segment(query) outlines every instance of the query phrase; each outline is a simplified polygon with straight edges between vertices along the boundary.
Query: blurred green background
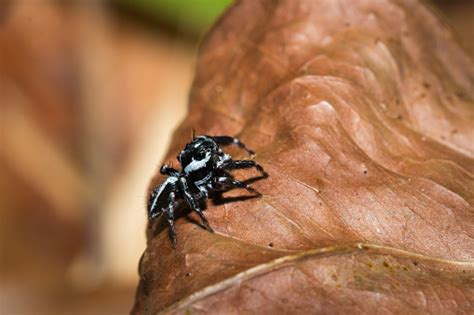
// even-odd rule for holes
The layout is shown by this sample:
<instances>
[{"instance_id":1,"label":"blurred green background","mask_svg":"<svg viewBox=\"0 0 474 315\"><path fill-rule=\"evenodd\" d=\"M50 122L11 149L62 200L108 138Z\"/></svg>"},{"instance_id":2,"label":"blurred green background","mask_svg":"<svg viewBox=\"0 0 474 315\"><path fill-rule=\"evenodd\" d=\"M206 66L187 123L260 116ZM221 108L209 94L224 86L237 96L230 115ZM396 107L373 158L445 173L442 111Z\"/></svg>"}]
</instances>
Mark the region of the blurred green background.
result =
<instances>
[{"instance_id":1,"label":"blurred green background","mask_svg":"<svg viewBox=\"0 0 474 315\"><path fill-rule=\"evenodd\" d=\"M220 14L231 4L232 0L195 0L193 1L185 0L116 0L116 4L126 11L135 13L182 33L197 36L202 35Z\"/></svg>"}]
</instances>

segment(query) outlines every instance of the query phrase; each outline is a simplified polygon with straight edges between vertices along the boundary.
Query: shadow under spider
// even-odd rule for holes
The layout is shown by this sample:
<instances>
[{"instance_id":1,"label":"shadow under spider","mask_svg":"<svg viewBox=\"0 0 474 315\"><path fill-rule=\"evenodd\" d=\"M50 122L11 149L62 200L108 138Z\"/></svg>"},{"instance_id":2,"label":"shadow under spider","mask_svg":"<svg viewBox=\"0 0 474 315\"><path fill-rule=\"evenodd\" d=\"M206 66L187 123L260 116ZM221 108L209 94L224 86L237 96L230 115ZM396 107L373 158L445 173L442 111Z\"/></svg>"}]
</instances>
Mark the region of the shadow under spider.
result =
<instances>
[{"instance_id":1,"label":"shadow under spider","mask_svg":"<svg viewBox=\"0 0 474 315\"><path fill-rule=\"evenodd\" d=\"M236 189L245 190L237 187L233 187L221 191L211 192L208 199L212 201L213 205L222 205L227 203L244 201L261 197L258 195L246 195L231 197L224 197L223 193ZM193 218L189 215L192 211L187 205L184 200L179 200L174 213L175 221L184 216L188 222L195 224L204 229L206 229L202 222ZM156 220L148 223L147 230L147 238L152 239L168 227L168 224L166 214L164 214ZM266 178L265 176L258 176L242 181L245 184L250 184L259 180ZM206 199L204 199L199 202L200 206L203 211L207 209Z\"/></svg>"},{"instance_id":2,"label":"shadow under spider","mask_svg":"<svg viewBox=\"0 0 474 315\"><path fill-rule=\"evenodd\" d=\"M255 195L248 195L229 197L224 197L223 198L222 193L220 193L213 197L212 200L213 205L222 205L228 203L234 202L245 201L251 199L258 198L261 196Z\"/></svg>"},{"instance_id":3,"label":"shadow under spider","mask_svg":"<svg viewBox=\"0 0 474 315\"><path fill-rule=\"evenodd\" d=\"M244 190L244 189L236 187L232 187L221 191L213 192L212 192L209 199L211 199L213 204L216 205L222 205L228 203L234 202L245 201L247 200L262 197L259 195L244 195L232 197L224 197L223 194L228 191L237 189ZM262 179L266 179L266 176L257 176L243 181L241 182L247 185L248 185Z\"/></svg>"}]
</instances>

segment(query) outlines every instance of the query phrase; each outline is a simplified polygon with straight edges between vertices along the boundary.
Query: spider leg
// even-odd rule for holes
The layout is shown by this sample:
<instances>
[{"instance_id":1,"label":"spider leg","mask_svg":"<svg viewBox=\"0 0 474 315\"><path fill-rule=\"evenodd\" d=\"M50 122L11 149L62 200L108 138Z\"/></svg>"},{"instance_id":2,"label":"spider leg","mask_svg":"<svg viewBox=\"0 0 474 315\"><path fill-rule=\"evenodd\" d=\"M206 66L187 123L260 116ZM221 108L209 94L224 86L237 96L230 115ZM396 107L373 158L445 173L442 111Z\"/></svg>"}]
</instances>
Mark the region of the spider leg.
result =
<instances>
[{"instance_id":1,"label":"spider leg","mask_svg":"<svg viewBox=\"0 0 474 315\"><path fill-rule=\"evenodd\" d=\"M152 220L157 217L161 216L162 212L162 208L160 204L159 203L159 194L158 190L159 186L153 190L149 199L148 206L148 216L149 220Z\"/></svg>"},{"instance_id":2,"label":"spider leg","mask_svg":"<svg viewBox=\"0 0 474 315\"><path fill-rule=\"evenodd\" d=\"M255 155L254 151L247 148L244 143L243 143L237 138L232 137L228 136L213 136L212 139L219 145L225 146L233 144L237 145L240 148L244 150L251 156Z\"/></svg>"},{"instance_id":3,"label":"spider leg","mask_svg":"<svg viewBox=\"0 0 474 315\"><path fill-rule=\"evenodd\" d=\"M172 167L168 165L165 164L161 166L160 171L161 174L171 176L176 176L180 173L177 170Z\"/></svg>"},{"instance_id":4,"label":"spider leg","mask_svg":"<svg viewBox=\"0 0 474 315\"><path fill-rule=\"evenodd\" d=\"M252 160L229 160L220 166L220 169L234 170L235 169L245 169L255 167L257 171L261 173L264 178L268 177L268 173L266 173L261 165Z\"/></svg>"},{"instance_id":5,"label":"spider leg","mask_svg":"<svg viewBox=\"0 0 474 315\"><path fill-rule=\"evenodd\" d=\"M170 227L169 234L172 241L173 247L174 248L176 248L177 240L176 236L176 232L174 224L174 218L175 198L175 194L176 193L172 192L169 194L168 207L166 211L167 216L167 220Z\"/></svg>"},{"instance_id":6,"label":"spider leg","mask_svg":"<svg viewBox=\"0 0 474 315\"><path fill-rule=\"evenodd\" d=\"M245 189L249 192L253 193L254 195L258 197L262 196L262 194L253 188L251 186L240 181L235 179L229 174L230 175L226 176L217 177L214 183L232 188L240 188Z\"/></svg>"},{"instance_id":7,"label":"spider leg","mask_svg":"<svg viewBox=\"0 0 474 315\"><path fill-rule=\"evenodd\" d=\"M164 206L163 203L163 199L160 199L161 194L162 190L160 185L154 189L153 190L151 194L150 199L148 202L148 219L151 220L162 215Z\"/></svg>"},{"instance_id":8,"label":"spider leg","mask_svg":"<svg viewBox=\"0 0 474 315\"><path fill-rule=\"evenodd\" d=\"M178 177L170 176L160 184L153 189L148 200L148 208L147 206L149 220L152 220L162 215L165 210L168 206L168 197L171 192L176 192L177 187L176 182L178 181Z\"/></svg>"},{"instance_id":9,"label":"spider leg","mask_svg":"<svg viewBox=\"0 0 474 315\"><path fill-rule=\"evenodd\" d=\"M210 226L209 223L202 212L200 208L198 203L190 191L187 181L184 177L180 177L180 185L182 190L184 194L184 198L190 208L198 214L203 224L208 231L213 232L213 230Z\"/></svg>"}]
</instances>

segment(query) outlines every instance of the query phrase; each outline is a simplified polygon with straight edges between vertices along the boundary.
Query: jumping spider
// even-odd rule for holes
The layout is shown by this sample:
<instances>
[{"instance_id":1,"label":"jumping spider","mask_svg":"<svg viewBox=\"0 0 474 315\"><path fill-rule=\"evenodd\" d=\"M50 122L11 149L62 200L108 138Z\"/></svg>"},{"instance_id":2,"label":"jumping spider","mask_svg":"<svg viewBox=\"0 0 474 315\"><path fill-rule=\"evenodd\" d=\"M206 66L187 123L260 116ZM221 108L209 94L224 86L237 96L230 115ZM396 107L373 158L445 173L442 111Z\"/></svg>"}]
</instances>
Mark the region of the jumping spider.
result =
<instances>
[{"instance_id":1,"label":"jumping spider","mask_svg":"<svg viewBox=\"0 0 474 315\"><path fill-rule=\"evenodd\" d=\"M228 171L238 169L245 169L254 167L265 177L269 176L261 166L252 160L233 160L231 156L223 152L220 146L224 146L234 144L247 152L251 156L255 155L253 151L248 149L239 139L228 136L204 136L194 137L192 142L188 143L177 157L183 169L179 171L165 164L160 168L160 173L169 176L162 183L154 188L148 201L148 218L152 220L166 213L168 223L170 228L169 232L174 247L176 247L176 233L174 225L174 211L180 202L185 201L188 207L198 214L204 226L211 232L213 232L199 205L208 198L210 192L221 192L235 188L242 188L252 193L257 197L262 196L259 192L243 182L235 179Z\"/></svg>"}]
</instances>

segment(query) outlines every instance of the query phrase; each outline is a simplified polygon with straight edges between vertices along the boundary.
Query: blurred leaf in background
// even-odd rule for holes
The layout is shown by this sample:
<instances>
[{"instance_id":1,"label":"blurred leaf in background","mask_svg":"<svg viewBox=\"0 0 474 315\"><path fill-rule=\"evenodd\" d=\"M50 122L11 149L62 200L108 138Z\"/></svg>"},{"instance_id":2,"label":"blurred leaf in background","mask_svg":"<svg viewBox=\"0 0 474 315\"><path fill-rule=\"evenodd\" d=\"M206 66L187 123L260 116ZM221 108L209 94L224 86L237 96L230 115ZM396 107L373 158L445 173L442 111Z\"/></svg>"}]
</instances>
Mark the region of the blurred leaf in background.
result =
<instances>
[{"instance_id":1,"label":"blurred leaf in background","mask_svg":"<svg viewBox=\"0 0 474 315\"><path fill-rule=\"evenodd\" d=\"M143 15L156 22L165 24L178 32L193 36L201 36L219 16L232 1L230 0L114 0L117 5L121 6L124 10L133 11L139 15Z\"/></svg>"}]
</instances>

